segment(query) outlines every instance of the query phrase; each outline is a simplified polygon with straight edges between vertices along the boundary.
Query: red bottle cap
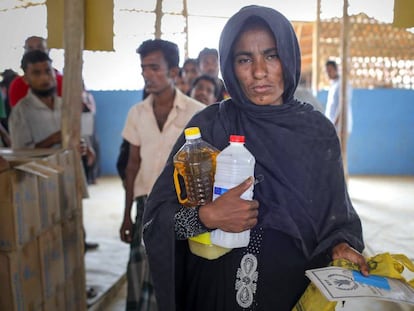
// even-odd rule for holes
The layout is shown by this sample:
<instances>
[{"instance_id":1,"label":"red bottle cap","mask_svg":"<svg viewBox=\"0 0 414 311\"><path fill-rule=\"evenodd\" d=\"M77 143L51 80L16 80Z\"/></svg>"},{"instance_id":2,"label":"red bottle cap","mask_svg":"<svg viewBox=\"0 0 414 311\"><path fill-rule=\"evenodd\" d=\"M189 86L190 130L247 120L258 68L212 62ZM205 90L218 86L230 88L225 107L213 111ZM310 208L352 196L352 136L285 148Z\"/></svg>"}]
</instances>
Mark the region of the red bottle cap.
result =
<instances>
[{"instance_id":1,"label":"red bottle cap","mask_svg":"<svg viewBox=\"0 0 414 311\"><path fill-rule=\"evenodd\" d=\"M230 135L230 142L235 142L244 143L245 141L245 136L239 135Z\"/></svg>"}]
</instances>

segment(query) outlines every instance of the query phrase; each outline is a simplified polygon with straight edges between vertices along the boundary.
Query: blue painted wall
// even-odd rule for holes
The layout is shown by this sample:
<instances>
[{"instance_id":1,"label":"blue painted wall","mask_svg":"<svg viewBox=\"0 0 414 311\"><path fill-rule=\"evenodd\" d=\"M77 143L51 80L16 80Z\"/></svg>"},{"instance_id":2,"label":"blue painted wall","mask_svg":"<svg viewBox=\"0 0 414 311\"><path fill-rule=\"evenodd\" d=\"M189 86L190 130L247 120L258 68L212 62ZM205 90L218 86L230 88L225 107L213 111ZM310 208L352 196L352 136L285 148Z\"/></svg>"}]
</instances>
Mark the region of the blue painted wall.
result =
<instances>
[{"instance_id":1,"label":"blue painted wall","mask_svg":"<svg viewBox=\"0 0 414 311\"><path fill-rule=\"evenodd\" d=\"M125 123L128 112L131 106L142 100L142 91L91 91L91 92L95 99L97 108L96 119L96 129L100 147L100 161L101 175L117 175L116 166L116 162L119 152L119 148L121 144L122 140L121 134Z\"/></svg>"},{"instance_id":2,"label":"blue painted wall","mask_svg":"<svg viewBox=\"0 0 414 311\"><path fill-rule=\"evenodd\" d=\"M354 175L414 175L414 90L386 89L355 89L353 95L353 115L354 123L353 130L348 143L348 160L349 174ZM117 175L115 164L122 139L121 134L129 108L142 99L142 91L92 91L97 104L96 126L101 148L101 169L102 175ZM317 96L322 103L326 102L327 91L321 91Z\"/></svg>"},{"instance_id":3,"label":"blue painted wall","mask_svg":"<svg viewBox=\"0 0 414 311\"><path fill-rule=\"evenodd\" d=\"M354 89L352 102L353 116L353 130L348 142L348 168L350 174L359 175L363 174L372 175L414 175L414 90L392 89ZM324 103L326 102L327 92L318 93L318 98Z\"/></svg>"}]
</instances>

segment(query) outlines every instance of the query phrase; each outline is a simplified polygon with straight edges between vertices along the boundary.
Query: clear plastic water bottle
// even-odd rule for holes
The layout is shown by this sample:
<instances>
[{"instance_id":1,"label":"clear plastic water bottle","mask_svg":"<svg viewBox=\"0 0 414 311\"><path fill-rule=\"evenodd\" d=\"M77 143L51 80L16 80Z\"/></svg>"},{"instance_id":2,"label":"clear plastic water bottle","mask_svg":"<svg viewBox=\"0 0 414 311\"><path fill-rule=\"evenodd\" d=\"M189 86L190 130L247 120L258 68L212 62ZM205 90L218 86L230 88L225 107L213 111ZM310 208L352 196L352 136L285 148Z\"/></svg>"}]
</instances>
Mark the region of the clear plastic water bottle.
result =
<instances>
[{"instance_id":1,"label":"clear plastic water bottle","mask_svg":"<svg viewBox=\"0 0 414 311\"><path fill-rule=\"evenodd\" d=\"M174 171L174 181L178 199L183 206L190 207L200 206L212 201L212 193L216 163L216 158L219 150L212 146L201 138L201 134L198 127L185 128L185 132L186 141L173 158L175 170ZM212 244L210 238L210 233L207 232L196 236L189 238L189 246L192 253L201 257L208 259L215 259L230 251L230 249L226 249ZM178 175L181 175L184 181L186 193L185 198L183 196Z\"/></svg>"},{"instance_id":2,"label":"clear plastic water bottle","mask_svg":"<svg viewBox=\"0 0 414 311\"><path fill-rule=\"evenodd\" d=\"M214 179L213 196L213 200L230 189L238 185L251 176L254 176L255 158L244 145L245 137L237 135L230 135L230 145L226 147L223 151L219 153L216 159L216 170ZM219 229L217 229L211 232L211 242L216 245L227 248L233 248L244 247L248 245L250 237L250 229L239 233L226 232ZM253 196L253 185L241 195L241 199L251 200Z\"/></svg>"}]
</instances>

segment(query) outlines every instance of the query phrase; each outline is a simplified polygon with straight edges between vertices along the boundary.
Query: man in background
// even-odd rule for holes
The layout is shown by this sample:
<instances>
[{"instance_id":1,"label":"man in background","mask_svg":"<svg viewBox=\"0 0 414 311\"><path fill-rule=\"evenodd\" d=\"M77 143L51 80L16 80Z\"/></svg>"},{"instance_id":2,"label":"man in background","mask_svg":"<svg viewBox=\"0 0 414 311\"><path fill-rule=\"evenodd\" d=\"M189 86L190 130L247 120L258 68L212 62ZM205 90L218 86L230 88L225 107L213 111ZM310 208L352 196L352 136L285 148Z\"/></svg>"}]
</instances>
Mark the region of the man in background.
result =
<instances>
[{"instance_id":1,"label":"man in background","mask_svg":"<svg viewBox=\"0 0 414 311\"><path fill-rule=\"evenodd\" d=\"M9 103L10 107L14 107L27 93L29 89L29 85L27 84L22 76L17 77L11 82L8 93ZM39 50L47 54L49 53L46 40L44 38L37 36L32 36L25 39L24 50L24 54L31 51L35 50ZM62 95L62 82L63 76L54 68L57 85L57 95L60 96Z\"/></svg>"},{"instance_id":2,"label":"man in background","mask_svg":"<svg viewBox=\"0 0 414 311\"><path fill-rule=\"evenodd\" d=\"M183 72L182 68L180 68L179 73L176 77L174 81L175 83L175 85L182 93L187 95L189 92L191 87L184 78L183 76Z\"/></svg>"},{"instance_id":3,"label":"man in background","mask_svg":"<svg viewBox=\"0 0 414 311\"><path fill-rule=\"evenodd\" d=\"M210 76L206 75L201 75L194 80L193 86L190 92L190 96L196 100L206 105L210 105L216 103L217 99L217 95L219 90L215 79Z\"/></svg>"},{"instance_id":4,"label":"man in background","mask_svg":"<svg viewBox=\"0 0 414 311\"><path fill-rule=\"evenodd\" d=\"M198 56L198 62L200 74L205 74L210 76L214 78L219 88L219 91L217 97L217 101L221 101L224 99L230 98L222 80L218 77L219 71L219 66L218 53L217 49L209 48L205 48L201 50Z\"/></svg>"},{"instance_id":5,"label":"man in background","mask_svg":"<svg viewBox=\"0 0 414 311\"><path fill-rule=\"evenodd\" d=\"M182 76L185 82L189 85L190 89L192 88L195 80L200 74L197 59L191 58L187 58L184 62L182 69ZM189 95L189 92L186 94Z\"/></svg>"},{"instance_id":6,"label":"man in background","mask_svg":"<svg viewBox=\"0 0 414 311\"><path fill-rule=\"evenodd\" d=\"M338 71L338 67L336 62L332 60L328 60L325 65L326 71L331 83L328 93L326 107L325 112L325 116L329 118L334 125L336 129L338 135L340 135L341 130L340 125L341 116L342 112L341 105L339 99L340 98L341 80ZM352 100L352 87L349 85L347 85L347 122L346 126L348 135L351 133L352 129L353 120L352 119L352 108L351 104Z\"/></svg>"},{"instance_id":7,"label":"man in background","mask_svg":"<svg viewBox=\"0 0 414 311\"><path fill-rule=\"evenodd\" d=\"M56 81L55 72L52 66L52 61L46 53L39 50L34 50L24 54L21 63L21 67L24 72L24 82L29 88L27 95L20 100L18 105L13 108L9 120L9 126L12 149L31 148L48 148L59 147L61 143L61 115L62 103L61 98L56 95Z\"/></svg>"},{"instance_id":8,"label":"man in background","mask_svg":"<svg viewBox=\"0 0 414 311\"><path fill-rule=\"evenodd\" d=\"M145 84L144 91L149 95L141 102L133 106L129 111L122 135L129 143L129 152L127 166L125 172L125 182L126 196L124 210L124 215L120 231L121 240L130 244L130 256L127 269L127 279L128 285L126 310L157 310L157 304L155 298L146 255L142 242L142 217L147 196L152 189L154 183L163 168L175 142L192 116L205 106L185 95L175 87L174 81L179 73L179 50L176 44L168 41L156 39L144 41L137 50L141 60L141 70ZM135 222L131 219L131 211L134 200L137 208Z\"/></svg>"},{"instance_id":9,"label":"man in background","mask_svg":"<svg viewBox=\"0 0 414 311\"><path fill-rule=\"evenodd\" d=\"M2 76L2 80L0 82L0 146L5 147L10 147L10 139L8 129L8 120L11 110L9 105L8 92L10 85L10 83L19 75L11 69L7 69L0 73L0 76Z\"/></svg>"}]
</instances>

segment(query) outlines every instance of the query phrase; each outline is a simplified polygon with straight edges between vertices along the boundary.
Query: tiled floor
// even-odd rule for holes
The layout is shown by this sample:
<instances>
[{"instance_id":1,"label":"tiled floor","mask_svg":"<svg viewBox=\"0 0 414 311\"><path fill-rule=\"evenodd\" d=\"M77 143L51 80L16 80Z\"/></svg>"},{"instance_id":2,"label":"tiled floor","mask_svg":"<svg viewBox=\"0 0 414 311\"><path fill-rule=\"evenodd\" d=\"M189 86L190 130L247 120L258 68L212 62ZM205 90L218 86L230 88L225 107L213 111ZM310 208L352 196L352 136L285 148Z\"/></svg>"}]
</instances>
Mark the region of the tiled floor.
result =
<instances>
[{"instance_id":1,"label":"tiled floor","mask_svg":"<svg viewBox=\"0 0 414 311\"><path fill-rule=\"evenodd\" d=\"M128 246L120 241L118 231L121 223L123 210L124 194L121 183L117 177L106 177L98 179L98 184L89 186L90 198L84 200L84 221L88 240L101 243L99 249L86 254L85 259L87 284L95 287L99 294L94 300L88 301L91 306L89 311L125 311L125 297L126 291L124 275L129 251ZM414 261L414 177L379 177L351 176L349 183L349 192L355 207L361 218L363 224L366 246L365 252L367 256L385 252L405 254ZM338 305L336 310L345 311L414 311L414 306L402 305L379 301L362 299L354 302L347 302L344 307ZM407 274L408 278L414 278L414 274Z\"/></svg>"}]
</instances>

